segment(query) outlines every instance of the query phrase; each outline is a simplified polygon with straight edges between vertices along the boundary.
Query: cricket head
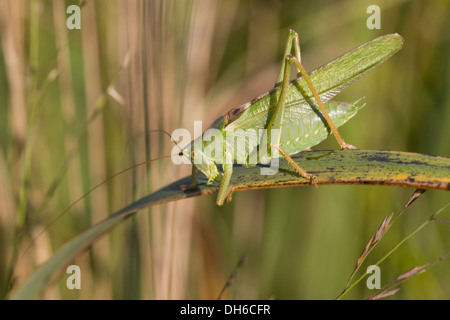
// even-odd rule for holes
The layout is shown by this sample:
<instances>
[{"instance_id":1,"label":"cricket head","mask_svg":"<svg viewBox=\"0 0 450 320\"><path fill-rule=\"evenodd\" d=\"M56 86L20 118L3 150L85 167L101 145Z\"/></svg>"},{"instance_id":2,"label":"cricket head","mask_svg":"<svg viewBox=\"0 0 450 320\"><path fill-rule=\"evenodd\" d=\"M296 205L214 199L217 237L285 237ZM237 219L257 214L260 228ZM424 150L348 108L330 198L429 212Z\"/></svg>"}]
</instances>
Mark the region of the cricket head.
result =
<instances>
[{"instance_id":1,"label":"cricket head","mask_svg":"<svg viewBox=\"0 0 450 320\"><path fill-rule=\"evenodd\" d=\"M208 184L210 184L214 181L220 181L221 175L214 160L206 153L204 151L203 141L202 137L199 137L191 142L191 143L184 148L180 155L187 157L195 167L205 175L208 179Z\"/></svg>"}]
</instances>

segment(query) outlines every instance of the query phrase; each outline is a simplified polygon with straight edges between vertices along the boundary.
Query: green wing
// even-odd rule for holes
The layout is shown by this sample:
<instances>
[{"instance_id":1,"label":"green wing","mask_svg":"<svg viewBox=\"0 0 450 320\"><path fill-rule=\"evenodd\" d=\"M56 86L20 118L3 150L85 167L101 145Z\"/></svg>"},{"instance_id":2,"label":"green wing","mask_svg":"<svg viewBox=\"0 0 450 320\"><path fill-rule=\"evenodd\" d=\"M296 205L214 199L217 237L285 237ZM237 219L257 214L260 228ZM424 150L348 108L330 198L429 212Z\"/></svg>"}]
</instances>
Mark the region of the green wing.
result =
<instances>
[{"instance_id":1,"label":"green wing","mask_svg":"<svg viewBox=\"0 0 450 320\"><path fill-rule=\"evenodd\" d=\"M350 51L310 73L310 77L323 103L327 102L351 83L390 57L403 46L403 38L397 33L380 37L366 43ZM283 121L283 131L286 142L301 136L318 134L320 130L316 133L315 122L322 117L304 78L300 78L291 81L286 98L285 113L286 125ZM234 109L226 115L227 123L224 130L229 131L240 129L264 129L268 122L277 103L282 88L277 87L255 99L250 103ZM339 114L345 109L349 110L349 114L342 117L348 120L361 106L332 102L326 107L331 113L335 110ZM311 140L317 141L313 145L326 138L321 136ZM294 132L296 125L303 128L298 133ZM314 105L317 109L313 109L310 105ZM323 123L323 129L328 130ZM338 121L332 117L333 121Z\"/></svg>"},{"instance_id":2,"label":"green wing","mask_svg":"<svg viewBox=\"0 0 450 320\"><path fill-rule=\"evenodd\" d=\"M326 139L330 131L326 124L325 120L319 111L315 109L312 109L308 103L304 102L299 104L293 104L286 106L281 134L281 140L280 147L286 152L291 155L304 150L317 144ZM241 141L241 145L236 148L235 152L238 158L245 159L245 155L250 154L259 143L259 137L257 131L260 129L265 129L266 123L271 115L270 111L266 117L255 117L255 123L251 126L242 126L235 130L229 130L230 126L226 127L227 135L233 137L236 132L236 137L243 137L239 130L244 130L246 135L249 139L246 141ZM337 128L340 127L356 114L364 105L358 101L352 104L341 102L330 101L324 105ZM242 156L239 152L243 152Z\"/></svg>"}]
</instances>

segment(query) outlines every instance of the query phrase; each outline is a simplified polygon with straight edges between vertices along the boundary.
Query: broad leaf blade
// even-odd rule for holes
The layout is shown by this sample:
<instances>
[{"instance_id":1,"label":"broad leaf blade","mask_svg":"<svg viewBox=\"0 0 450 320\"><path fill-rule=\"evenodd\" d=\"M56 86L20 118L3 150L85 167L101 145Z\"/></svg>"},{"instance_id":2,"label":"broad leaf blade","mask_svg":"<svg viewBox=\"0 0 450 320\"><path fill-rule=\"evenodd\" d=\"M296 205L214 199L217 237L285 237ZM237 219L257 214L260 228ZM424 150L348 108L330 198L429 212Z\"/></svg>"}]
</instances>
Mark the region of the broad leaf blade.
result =
<instances>
[{"instance_id":1,"label":"broad leaf blade","mask_svg":"<svg viewBox=\"0 0 450 320\"><path fill-rule=\"evenodd\" d=\"M320 184L362 184L385 185L426 189L450 190L450 158L405 152L356 150L346 151L334 150L332 151L320 151L302 152L292 157L300 166L317 177ZM50 258L47 262L40 266L26 282L13 293L11 299L36 299L58 271L65 266L81 251L91 244L100 236L136 212L149 206L191 197L217 193L219 185L206 185L207 179L200 173L197 177L198 188L192 191L186 192L180 189L180 185L188 185L191 177L186 177L134 202L81 234L69 242ZM285 160L280 160L280 170L276 175L264 176L260 174L261 165L250 168L238 166L234 168L231 184L233 191L290 186L310 186L309 181L299 176Z\"/></svg>"}]
</instances>

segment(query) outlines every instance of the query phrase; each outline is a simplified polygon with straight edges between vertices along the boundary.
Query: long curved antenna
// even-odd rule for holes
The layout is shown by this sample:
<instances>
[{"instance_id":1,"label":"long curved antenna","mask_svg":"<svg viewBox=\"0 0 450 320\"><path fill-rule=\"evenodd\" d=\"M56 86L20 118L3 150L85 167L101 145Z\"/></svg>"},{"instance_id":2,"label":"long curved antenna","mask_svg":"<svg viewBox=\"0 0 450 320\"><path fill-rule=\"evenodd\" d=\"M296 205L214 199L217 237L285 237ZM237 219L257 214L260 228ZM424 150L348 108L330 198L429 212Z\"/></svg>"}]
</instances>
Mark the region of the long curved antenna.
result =
<instances>
[{"instance_id":1,"label":"long curved antenna","mask_svg":"<svg viewBox=\"0 0 450 320\"><path fill-rule=\"evenodd\" d=\"M140 133L134 136L129 139L126 145L130 144L130 142L141 135L150 133L157 132L163 133L168 136L173 143L179 148L180 152L182 152L182 149L178 144L172 137L171 134L164 130L160 129L154 129L144 132Z\"/></svg>"},{"instance_id":2,"label":"long curved antenna","mask_svg":"<svg viewBox=\"0 0 450 320\"><path fill-rule=\"evenodd\" d=\"M44 229L39 232L32 240L31 243L25 250L20 257L23 257L28 250L32 247L35 242L44 232L48 230L51 225L52 225L71 209L78 203L91 193L102 185L108 182L119 175L125 172L140 166L151 163L151 162L164 159L172 157L170 155L164 156L149 160L136 164L121 171L116 173L110 177L96 185L83 195L72 203L72 204L59 214L55 217L47 224L45 225Z\"/></svg>"}]
</instances>

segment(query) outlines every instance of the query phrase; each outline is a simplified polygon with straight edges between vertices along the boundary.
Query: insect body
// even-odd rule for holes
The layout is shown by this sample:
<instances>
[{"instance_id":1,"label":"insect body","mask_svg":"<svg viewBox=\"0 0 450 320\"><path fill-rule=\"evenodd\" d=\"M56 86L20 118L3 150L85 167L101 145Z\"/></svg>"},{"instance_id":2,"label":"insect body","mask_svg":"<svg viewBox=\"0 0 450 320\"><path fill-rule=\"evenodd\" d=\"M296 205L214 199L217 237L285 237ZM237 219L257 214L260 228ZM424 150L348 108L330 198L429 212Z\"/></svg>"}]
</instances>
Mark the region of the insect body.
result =
<instances>
[{"instance_id":1,"label":"insect body","mask_svg":"<svg viewBox=\"0 0 450 320\"><path fill-rule=\"evenodd\" d=\"M298 34L290 30L285 52L285 56L275 88L250 102L237 107L217 119L202 135L184 148L182 154L190 159L193 164L193 171L191 188L195 188L195 171L199 170L208 177L208 183L220 182L217 204L222 205L227 197L234 162L250 166L260 163L266 163L275 157L284 157L305 178L309 179L313 185L319 183L316 178L302 169L289 157L321 142L332 132L342 149L353 149L354 147L344 142L336 128L342 125L355 115L358 110L364 106L358 101L352 104L330 100L351 83L398 51L403 46L403 38L397 34L388 35L377 38L358 47L312 72L308 75L301 64ZM296 65L298 78L290 82L290 69L292 62ZM294 43L294 56L290 56L292 43ZM218 169L217 164L222 164L223 173Z\"/></svg>"}]
</instances>

